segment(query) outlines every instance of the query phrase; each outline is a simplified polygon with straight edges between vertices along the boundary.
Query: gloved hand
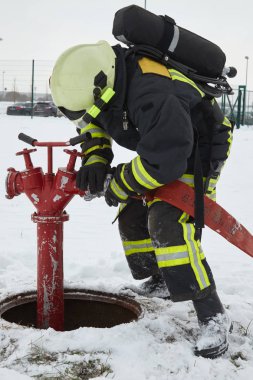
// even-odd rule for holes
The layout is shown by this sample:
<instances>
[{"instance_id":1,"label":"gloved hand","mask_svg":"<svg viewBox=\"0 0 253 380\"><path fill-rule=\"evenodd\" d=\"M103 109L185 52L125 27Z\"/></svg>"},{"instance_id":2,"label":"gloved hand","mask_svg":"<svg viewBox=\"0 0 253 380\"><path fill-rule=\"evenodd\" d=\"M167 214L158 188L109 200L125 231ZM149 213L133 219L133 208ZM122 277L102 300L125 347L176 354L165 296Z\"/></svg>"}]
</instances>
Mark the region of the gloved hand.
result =
<instances>
[{"instance_id":1,"label":"gloved hand","mask_svg":"<svg viewBox=\"0 0 253 380\"><path fill-rule=\"evenodd\" d=\"M112 178L107 189L105 193L105 200L107 204L111 207L112 206L117 207L119 203L127 203L129 198L129 197L121 187L120 187L115 178Z\"/></svg>"},{"instance_id":2,"label":"gloved hand","mask_svg":"<svg viewBox=\"0 0 253 380\"><path fill-rule=\"evenodd\" d=\"M104 183L107 173L109 169L108 161L100 156L93 155L89 158L79 170L77 174L76 181L76 186L80 189L86 191L88 188L91 194L95 194L101 192L103 192L104 188Z\"/></svg>"}]
</instances>

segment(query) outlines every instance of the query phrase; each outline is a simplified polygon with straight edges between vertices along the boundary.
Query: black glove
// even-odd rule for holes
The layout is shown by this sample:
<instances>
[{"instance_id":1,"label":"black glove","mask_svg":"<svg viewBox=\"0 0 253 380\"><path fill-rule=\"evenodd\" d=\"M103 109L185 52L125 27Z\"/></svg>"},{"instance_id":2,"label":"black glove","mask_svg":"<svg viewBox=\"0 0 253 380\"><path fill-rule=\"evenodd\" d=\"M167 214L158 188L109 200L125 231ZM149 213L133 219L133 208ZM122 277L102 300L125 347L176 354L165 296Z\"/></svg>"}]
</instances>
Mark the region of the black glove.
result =
<instances>
[{"instance_id":1,"label":"black glove","mask_svg":"<svg viewBox=\"0 0 253 380\"><path fill-rule=\"evenodd\" d=\"M84 190L90 189L89 190L91 194L95 194L99 192L103 192L104 188L104 183L107 173L109 169L109 165L107 164L107 160L100 158L100 162L94 160L94 163L89 163L89 160L80 168L77 174L76 181L76 185L79 189Z\"/></svg>"}]
</instances>

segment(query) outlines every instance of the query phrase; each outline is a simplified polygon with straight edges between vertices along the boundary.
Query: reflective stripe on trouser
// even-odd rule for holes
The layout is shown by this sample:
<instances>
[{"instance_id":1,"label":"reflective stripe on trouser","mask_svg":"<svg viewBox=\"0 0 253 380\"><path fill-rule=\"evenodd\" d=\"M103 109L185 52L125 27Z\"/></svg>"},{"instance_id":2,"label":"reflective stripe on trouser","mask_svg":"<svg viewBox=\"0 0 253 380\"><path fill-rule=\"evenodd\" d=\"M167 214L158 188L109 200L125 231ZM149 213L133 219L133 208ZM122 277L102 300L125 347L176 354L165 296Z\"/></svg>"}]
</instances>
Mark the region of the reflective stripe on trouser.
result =
<instances>
[{"instance_id":1,"label":"reflective stripe on trouser","mask_svg":"<svg viewBox=\"0 0 253 380\"><path fill-rule=\"evenodd\" d=\"M131 202L120 208L118 220L120 234L127 261L132 274L135 279L142 279L147 278L159 272L156 258L147 227L147 214L148 210L146 206L143 206L142 202L138 200L131 200Z\"/></svg>"},{"instance_id":2,"label":"reflective stripe on trouser","mask_svg":"<svg viewBox=\"0 0 253 380\"><path fill-rule=\"evenodd\" d=\"M215 286L212 274L204 255L199 241L194 240L195 229L190 217L179 209L161 201L152 204L149 211L149 231L155 250L158 266L162 272L173 301L178 301L201 298L210 292Z\"/></svg>"}]
</instances>

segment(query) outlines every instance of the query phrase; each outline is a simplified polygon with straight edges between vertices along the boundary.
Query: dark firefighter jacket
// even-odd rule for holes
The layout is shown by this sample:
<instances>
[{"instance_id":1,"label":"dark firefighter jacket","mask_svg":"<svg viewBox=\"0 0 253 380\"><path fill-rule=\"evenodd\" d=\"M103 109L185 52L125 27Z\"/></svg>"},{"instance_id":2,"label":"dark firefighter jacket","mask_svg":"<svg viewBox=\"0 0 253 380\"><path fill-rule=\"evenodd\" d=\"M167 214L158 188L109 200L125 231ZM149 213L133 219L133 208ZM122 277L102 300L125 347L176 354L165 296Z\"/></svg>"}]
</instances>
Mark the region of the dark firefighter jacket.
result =
<instances>
[{"instance_id":1,"label":"dark firefighter jacket","mask_svg":"<svg viewBox=\"0 0 253 380\"><path fill-rule=\"evenodd\" d=\"M94 123L103 128L119 145L137 151L138 157L122 169L125 173L125 178L118 174L122 186L128 184L124 189L141 193L179 178L186 173L193 173L194 146L198 138L199 151L202 163L203 175L208 176L210 172L218 170L227 158L231 139L231 123L222 114L215 100L207 98L195 83L176 70L169 70L164 66L149 59L132 55L126 56L126 51L120 47L114 47L117 57L115 89L116 94L106 110L103 110Z\"/></svg>"}]
</instances>

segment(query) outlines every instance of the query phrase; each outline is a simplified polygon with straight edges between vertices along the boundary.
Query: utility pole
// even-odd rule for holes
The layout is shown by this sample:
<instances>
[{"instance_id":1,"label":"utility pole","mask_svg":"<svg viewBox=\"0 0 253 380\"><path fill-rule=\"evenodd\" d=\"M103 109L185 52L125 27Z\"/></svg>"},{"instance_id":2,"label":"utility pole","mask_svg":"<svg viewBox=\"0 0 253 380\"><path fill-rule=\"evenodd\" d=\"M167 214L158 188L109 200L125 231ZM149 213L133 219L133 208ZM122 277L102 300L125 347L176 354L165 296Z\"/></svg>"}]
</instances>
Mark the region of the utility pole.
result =
<instances>
[{"instance_id":1,"label":"utility pole","mask_svg":"<svg viewBox=\"0 0 253 380\"><path fill-rule=\"evenodd\" d=\"M144 0L144 8L147 9L147 0Z\"/></svg>"}]
</instances>

